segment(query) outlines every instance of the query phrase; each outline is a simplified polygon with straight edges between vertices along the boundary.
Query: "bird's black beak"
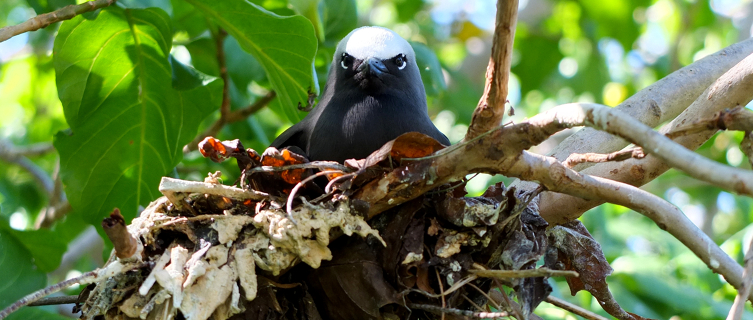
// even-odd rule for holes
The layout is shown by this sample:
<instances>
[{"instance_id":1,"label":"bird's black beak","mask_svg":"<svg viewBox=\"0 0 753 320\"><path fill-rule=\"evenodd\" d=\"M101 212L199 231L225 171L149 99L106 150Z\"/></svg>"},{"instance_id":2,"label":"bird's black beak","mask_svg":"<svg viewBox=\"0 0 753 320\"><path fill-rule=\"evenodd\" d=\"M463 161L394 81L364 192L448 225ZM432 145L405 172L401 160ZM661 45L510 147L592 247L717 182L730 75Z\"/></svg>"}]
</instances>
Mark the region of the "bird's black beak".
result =
<instances>
[{"instance_id":1,"label":"bird's black beak","mask_svg":"<svg viewBox=\"0 0 753 320\"><path fill-rule=\"evenodd\" d=\"M380 59L374 58L367 58L356 68L357 72L366 75L368 72L368 75L375 76L379 77L382 73L387 73L388 69Z\"/></svg>"}]
</instances>

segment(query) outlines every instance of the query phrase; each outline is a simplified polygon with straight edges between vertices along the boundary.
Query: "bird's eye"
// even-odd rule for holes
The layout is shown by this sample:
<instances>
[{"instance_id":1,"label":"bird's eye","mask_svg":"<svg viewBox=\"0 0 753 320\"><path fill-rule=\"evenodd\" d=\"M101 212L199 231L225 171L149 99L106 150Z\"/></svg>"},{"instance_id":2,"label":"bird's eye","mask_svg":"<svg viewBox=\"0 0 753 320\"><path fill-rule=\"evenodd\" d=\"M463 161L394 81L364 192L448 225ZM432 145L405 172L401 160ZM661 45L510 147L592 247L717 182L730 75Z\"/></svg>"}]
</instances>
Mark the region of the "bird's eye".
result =
<instances>
[{"instance_id":1,"label":"bird's eye","mask_svg":"<svg viewBox=\"0 0 753 320\"><path fill-rule=\"evenodd\" d=\"M395 64L397 65L399 70L401 70L405 68L407 64L407 60L404 54L398 54L394 59Z\"/></svg>"},{"instance_id":2,"label":"bird's eye","mask_svg":"<svg viewBox=\"0 0 753 320\"><path fill-rule=\"evenodd\" d=\"M343 53L341 59L341 66L342 68L347 70L351 64L352 64L353 60L352 56L348 55L347 53Z\"/></svg>"}]
</instances>

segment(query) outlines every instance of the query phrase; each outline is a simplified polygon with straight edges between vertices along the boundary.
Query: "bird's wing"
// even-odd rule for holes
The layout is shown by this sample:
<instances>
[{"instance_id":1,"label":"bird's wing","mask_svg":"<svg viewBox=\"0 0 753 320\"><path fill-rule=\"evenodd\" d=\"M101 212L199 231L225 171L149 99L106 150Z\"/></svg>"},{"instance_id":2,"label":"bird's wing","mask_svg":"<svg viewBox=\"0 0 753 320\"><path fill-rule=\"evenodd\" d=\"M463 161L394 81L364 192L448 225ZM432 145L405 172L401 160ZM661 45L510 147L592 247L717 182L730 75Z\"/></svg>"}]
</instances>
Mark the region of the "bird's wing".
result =
<instances>
[{"instance_id":1,"label":"bird's wing","mask_svg":"<svg viewBox=\"0 0 753 320\"><path fill-rule=\"evenodd\" d=\"M281 134L274 140L270 146L279 149L285 148L296 147L302 151L307 151L308 136L307 132L311 130L306 130L307 126L307 121L302 121L292 126L285 131ZM297 150L292 150L298 154Z\"/></svg>"}]
</instances>

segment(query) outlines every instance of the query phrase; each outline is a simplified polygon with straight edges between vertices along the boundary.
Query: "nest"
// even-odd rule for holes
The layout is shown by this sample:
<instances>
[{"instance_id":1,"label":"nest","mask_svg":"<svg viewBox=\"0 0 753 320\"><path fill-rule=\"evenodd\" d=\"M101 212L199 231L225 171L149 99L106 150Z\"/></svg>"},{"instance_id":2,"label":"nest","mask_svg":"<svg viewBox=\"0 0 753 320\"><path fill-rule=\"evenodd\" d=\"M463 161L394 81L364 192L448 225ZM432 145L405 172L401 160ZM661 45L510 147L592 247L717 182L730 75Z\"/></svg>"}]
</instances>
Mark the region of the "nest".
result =
<instances>
[{"instance_id":1,"label":"nest","mask_svg":"<svg viewBox=\"0 0 753 320\"><path fill-rule=\"evenodd\" d=\"M563 264L567 257L558 247L571 245L561 233L556 246L549 246L547 224L537 213L535 194L519 194L501 184L493 185L480 197L465 197L464 183L437 185L435 190L386 211L367 221L369 204L353 196L366 181L376 179L399 164L400 154L388 153L380 158L356 162L349 172L329 169L316 173L309 168L320 168L323 164L310 163L286 151L269 150L262 156L243 148L237 141L215 142L208 156L219 161L235 156L241 170L240 188L221 184L217 174L210 174L203 183L164 178L159 190L166 196L153 201L127 228L131 250L116 247L119 256L112 256L104 269L111 270L108 277L102 277L82 293L82 319L380 319L431 319L447 313L473 317L511 315L527 316L552 291L546 280L547 274L493 280L483 273L491 269L536 272L536 263L550 251L547 267L564 269L577 267L577 263ZM316 181L326 175L330 180Z\"/></svg>"}]
</instances>

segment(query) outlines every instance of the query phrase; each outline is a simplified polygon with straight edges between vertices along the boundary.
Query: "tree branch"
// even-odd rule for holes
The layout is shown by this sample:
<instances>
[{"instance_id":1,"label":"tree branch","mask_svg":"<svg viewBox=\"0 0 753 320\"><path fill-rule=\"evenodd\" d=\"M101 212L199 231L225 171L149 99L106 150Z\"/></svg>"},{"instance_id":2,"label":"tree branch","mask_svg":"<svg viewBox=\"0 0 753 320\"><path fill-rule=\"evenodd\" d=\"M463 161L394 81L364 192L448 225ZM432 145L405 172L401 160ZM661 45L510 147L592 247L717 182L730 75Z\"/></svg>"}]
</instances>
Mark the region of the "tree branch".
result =
<instances>
[{"instance_id":1,"label":"tree branch","mask_svg":"<svg viewBox=\"0 0 753 320\"><path fill-rule=\"evenodd\" d=\"M723 74L753 52L753 38L732 45L674 72L649 86L627 99L614 109L622 111L650 127L654 127L662 123L673 119L695 101L704 90ZM616 151L626 146L627 142L617 137L591 129L586 128L570 136L557 146L550 154L561 162L573 153L607 153ZM588 165L583 164L575 168L580 171Z\"/></svg>"},{"instance_id":2,"label":"tree branch","mask_svg":"<svg viewBox=\"0 0 753 320\"><path fill-rule=\"evenodd\" d=\"M741 320L744 313L744 307L746 303L746 297L750 296L751 291L751 287L753 287L753 241L752 239L748 249L745 255L744 261L745 265L743 273L743 283L741 288L738 288L738 294L735 299L727 318L727 320Z\"/></svg>"},{"instance_id":3,"label":"tree branch","mask_svg":"<svg viewBox=\"0 0 753 320\"><path fill-rule=\"evenodd\" d=\"M634 210L653 220L660 228L670 233L692 251L714 272L720 274L731 284L738 289L742 287L742 278L743 268L720 248L676 207L668 202L648 192L635 187L607 179L580 174L567 168L553 158L525 152L513 163L505 163L507 169L500 172L506 175L520 177L521 179L538 181L549 190L560 192L587 199L598 199L623 206Z\"/></svg>"},{"instance_id":4,"label":"tree branch","mask_svg":"<svg viewBox=\"0 0 753 320\"><path fill-rule=\"evenodd\" d=\"M753 113L742 106L738 106L730 110L729 109L718 112L711 118L698 120L688 125L676 129L666 134L667 137L671 139L682 136L691 134L700 133L711 130L713 131L722 130L749 131L753 130Z\"/></svg>"},{"instance_id":5,"label":"tree branch","mask_svg":"<svg viewBox=\"0 0 753 320\"><path fill-rule=\"evenodd\" d=\"M15 146L9 141L4 139L0 139L0 159L6 162L15 164L21 167L31 174L34 179L51 199L53 196L54 182L44 170L27 158L27 156L39 156L54 151L52 144L46 143L42 143L20 148Z\"/></svg>"},{"instance_id":6,"label":"tree branch","mask_svg":"<svg viewBox=\"0 0 753 320\"><path fill-rule=\"evenodd\" d=\"M486 73L486 82L484 92L473 114L471 123L464 139L466 141L474 138L481 134L490 130L501 123L504 113L506 100L508 93L508 86L514 38L517 20L518 0L497 0L496 20L492 46L492 52Z\"/></svg>"},{"instance_id":7,"label":"tree branch","mask_svg":"<svg viewBox=\"0 0 753 320\"><path fill-rule=\"evenodd\" d=\"M637 159L641 159L645 157L645 154L642 148L629 148L631 149L622 150L607 154L590 153L580 154L571 154L563 163L567 168L572 168L578 164L589 162L594 163L616 161L622 161L633 158Z\"/></svg>"},{"instance_id":8,"label":"tree branch","mask_svg":"<svg viewBox=\"0 0 753 320\"><path fill-rule=\"evenodd\" d=\"M710 118L715 113L725 109L747 104L753 97L753 56L749 56L730 69L710 86L685 110L675 119L661 129L659 133L666 133L674 131L688 123L705 118ZM651 155L641 159L631 159L618 163L603 163L584 169L581 173L602 177L636 186L644 185L660 175L671 167L661 159ZM604 202L596 200L588 201L557 193L543 192L541 201L540 213L549 223L560 224L573 220L589 209ZM703 132L674 138L674 141L691 150L695 150L715 134L717 130L707 130ZM533 189L526 185L525 189Z\"/></svg>"},{"instance_id":9,"label":"tree branch","mask_svg":"<svg viewBox=\"0 0 753 320\"><path fill-rule=\"evenodd\" d=\"M645 152L663 161L672 167L677 168L696 178L738 193L753 196L753 172L723 165L708 159L686 148L638 121L617 110L604 106L592 104L567 104L555 108L547 112L531 118L529 122L542 128L554 125L563 128L585 125L623 137L635 144L642 147ZM753 95L751 90L748 95Z\"/></svg>"},{"instance_id":10,"label":"tree branch","mask_svg":"<svg viewBox=\"0 0 753 320\"><path fill-rule=\"evenodd\" d=\"M92 11L109 6L116 2L116 0L95 0L76 5L70 5L52 12L38 15L20 24L12 26L7 26L0 29L0 43L22 33L33 31L44 28L51 24L61 21L71 19L77 15Z\"/></svg>"},{"instance_id":11,"label":"tree branch","mask_svg":"<svg viewBox=\"0 0 753 320\"><path fill-rule=\"evenodd\" d=\"M608 319L597 314L583 308L579 306L553 296L549 295L545 301L553 305L562 309L570 312L582 317L588 320L606 320Z\"/></svg>"},{"instance_id":12,"label":"tree branch","mask_svg":"<svg viewBox=\"0 0 753 320\"><path fill-rule=\"evenodd\" d=\"M276 97L275 91L271 91L264 96L260 98L250 105L242 109L233 111L223 117L222 113L219 119L214 122L211 126L197 136L194 140L184 147L183 152L186 153L192 151L197 150L198 144L200 142L207 136L216 136L219 131L227 124L243 120L265 107Z\"/></svg>"}]
</instances>

